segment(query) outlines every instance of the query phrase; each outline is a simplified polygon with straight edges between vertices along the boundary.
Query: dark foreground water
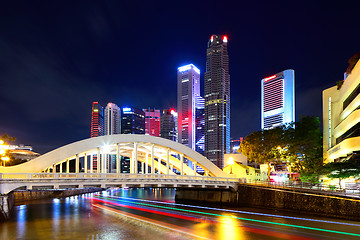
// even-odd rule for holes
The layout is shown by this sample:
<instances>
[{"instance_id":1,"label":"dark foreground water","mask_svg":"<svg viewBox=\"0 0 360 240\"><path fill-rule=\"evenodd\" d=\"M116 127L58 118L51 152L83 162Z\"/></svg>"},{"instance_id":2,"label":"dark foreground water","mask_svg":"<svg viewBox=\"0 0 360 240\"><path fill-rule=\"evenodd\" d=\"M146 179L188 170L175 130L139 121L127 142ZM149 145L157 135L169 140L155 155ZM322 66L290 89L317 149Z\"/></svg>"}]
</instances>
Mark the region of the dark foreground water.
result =
<instances>
[{"instance_id":1,"label":"dark foreground water","mask_svg":"<svg viewBox=\"0 0 360 240\"><path fill-rule=\"evenodd\" d=\"M34 201L21 205L16 206L13 216L8 222L0 224L0 240L11 239L147 239L151 240L174 239L224 239L228 240L237 239L295 239L299 240L312 239L360 239L360 222L323 218L319 218L255 209L239 209L233 210L174 204L175 189L163 189L151 188L149 189L121 189L103 192L98 194L88 194L60 199L51 199Z\"/></svg>"}]
</instances>

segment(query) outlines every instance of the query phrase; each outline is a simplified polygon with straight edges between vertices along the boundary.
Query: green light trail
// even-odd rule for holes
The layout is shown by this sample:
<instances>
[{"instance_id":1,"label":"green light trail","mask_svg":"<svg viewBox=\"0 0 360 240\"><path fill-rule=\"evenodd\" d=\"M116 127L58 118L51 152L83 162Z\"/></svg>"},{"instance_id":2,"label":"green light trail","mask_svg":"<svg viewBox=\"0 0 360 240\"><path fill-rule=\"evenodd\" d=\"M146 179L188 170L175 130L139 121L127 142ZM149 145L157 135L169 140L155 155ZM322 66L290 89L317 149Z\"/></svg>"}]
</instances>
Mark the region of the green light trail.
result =
<instances>
[{"instance_id":1,"label":"green light trail","mask_svg":"<svg viewBox=\"0 0 360 240\"><path fill-rule=\"evenodd\" d=\"M211 213L197 211L193 210L179 209L171 207L163 206L159 206L151 204L142 203L124 200L120 200L109 197L102 197L98 196L99 198L108 199L115 201L133 203L140 205L152 207L178 211L193 213L199 214L206 215L221 217L225 217L232 218L240 220L269 224L282 226L298 228L310 230L320 231L325 232L341 234L360 237L360 234L344 232L332 230L323 229L298 225L289 224L273 222L261 220L252 219L226 215Z\"/></svg>"}]
</instances>

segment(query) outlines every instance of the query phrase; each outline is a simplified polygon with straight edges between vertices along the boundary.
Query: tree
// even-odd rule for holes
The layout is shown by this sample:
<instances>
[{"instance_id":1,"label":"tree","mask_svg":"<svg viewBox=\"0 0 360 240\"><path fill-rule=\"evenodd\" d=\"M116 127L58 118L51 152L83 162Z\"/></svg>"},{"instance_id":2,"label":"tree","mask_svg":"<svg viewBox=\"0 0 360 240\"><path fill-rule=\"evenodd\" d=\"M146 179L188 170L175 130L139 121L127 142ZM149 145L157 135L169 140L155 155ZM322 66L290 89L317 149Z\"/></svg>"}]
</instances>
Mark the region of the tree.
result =
<instances>
[{"instance_id":1,"label":"tree","mask_svg":"<svg viewBox=\"0 0 360 240\"><path fill-rule=\"evenodd\" d=\"M326 174L328 178L333 178L331 179L338 178L339 180L339 186L341 190L341 180L347 178L352 177L359 178L360 176L360 158L352 156L348 160L337 162L333 162L329 163L324 166L324 174Z\"/></svg>"},{"instance_id":2,"label":"tree","mask_svg":"<svg viewBox=\"0 0 360 240\"><path fill-rule=\"evenodd\" d=\"M276 128L254 132L249 135L241 142L240 147L238 151L247 156L248 160L261 164L267 163L268 167L268 173L267 178L269 182L270 179L270 162L276 162L281 160L281 152L280 150L286 148L286 142L284 138L285 134L284 133L284 128L279 127Z\"/></svg>"},{"instance_id":3,"label":"tree","mask_svg":"<svg viewBox=\"0 0 360 240\"><path fill-rule=\"evenodd\" d=\"M288 147L289 145L288 154L290 156L289 160L293 163L295 171L300 172L300 178L302 181L314 183L318 182L322 171L323 166L322 145L322 133L320 129L320 122L317 117L309 116L301 116L298 122L293 123L295 127L290 133Z\"/></svg>"},{"instance_id":4,"label":"tree","mask_svg":"<svg viewBox=\"0 0 360 240\"><path fill-rule=\"evenodd\" d=\"M318 181L323 165L322 152L322 135L320 129L320 122L317 117L303 116L297 122L272 129L254 132L249 135L241 142L239 150L242 153L247 156L249 161L253 161L260 164L267 163L268 165L268 181L270 176L270 162L276 162L283 161L290 162L294 167L295 171L299 172L301 180L314 183Z\"/></svg>"}]
</instances>

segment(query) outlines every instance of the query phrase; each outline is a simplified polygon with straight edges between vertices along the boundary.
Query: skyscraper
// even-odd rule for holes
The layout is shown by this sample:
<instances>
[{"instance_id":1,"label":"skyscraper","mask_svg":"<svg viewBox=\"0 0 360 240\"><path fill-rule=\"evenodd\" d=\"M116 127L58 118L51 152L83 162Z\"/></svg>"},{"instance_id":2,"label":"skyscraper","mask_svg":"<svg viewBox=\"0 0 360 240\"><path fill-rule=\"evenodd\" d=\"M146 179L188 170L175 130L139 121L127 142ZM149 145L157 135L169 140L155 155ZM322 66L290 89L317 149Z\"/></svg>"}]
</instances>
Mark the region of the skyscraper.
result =
<instances>
[{"instance_id":1,"label":"skyscraper","mask_svg":"<svg viewBox=\"0 0 360 240\"><path fill-rule=\"evenodd\" d=\"M204 135L205 127L205 109L204 111L205 103L205 99L200 96L195 96L196 100L195 109L195 128L196 126L195 135L195 150L203 155L204 155L205 141L205 133Z\"/></svg>"},{"instance_id":2,"label":"skyscraper","mask_svg":"<svg viewBox=\"0 0 360 240\"><path fill-rule=\"evenodd\" d=\"M196 121L196 106L197 96L200 96L200 71L197 67L192 64L190 64L178 68L177 81L177 89L178 95L177 99L178 121L178 142L183 144L189 147L194 150L196 149L195 147Z\"/></svg>"},{"instance_id":3,"label":"skyscraper","mask_svg":"<svg viewBox=\"0 0 360 240\"><path fill-rule=\"evenodd\" d=\"M208 43L206 62L206 69L204 82L205 89L204 93L205 101L205 155L208 159L222 169L224 164L224 154L230 152L230 87L229 60L227 46L228 41L227 36L212 35Z\"/></svg>"},{"instance_id":4,"label":"skyscraper","mask_svg":"<svg viewBox=\"0 0 360 240\"><path fill-rule=\"evenodd\" d=\"M161 120L160 125L161 123L160 132L160 137L174 141L177 141L177 114L174 109L164 109L161 118Z\"/></svg>"},{"instance_id":5,"label":"skyscraper","mask_svg":"<svg viewBox=\"0 0 360 240\"><path fill-rule=\"evenodd\" d=\"M148 108L149 109L143 109L143 110L145 114L145 134L147 135L156 136L160 136L160 110Z\"/></svg>"},{"instance_id":6,"label":"skyscraper","mask_svg":"<svg viewBox=\"0 0 360 240\"><path fill-rule=\"evenodd\" d=\"M93 102L92 106L91 123L91 137L95 137L104 135L104 114L103 107L97 102Z\"/></svg>"},{"instance_id":7,"label":"skyscraper","mask_svg":"<svg viewBox=\"0 0 360 240\"><path fill-rule=\"evenodd\" d=\"M105 106L105 111L104 115L105 119L105 135L121 134L120 133L120 109L116 104L112 103L108 103L106 107Z\"/></svg>"},{"instance_id":8,"label":"skyscraper","mask_svg":"<svg viewBox=\"0 0 360 240\"><path fill-rule=\"evenodd\" d=\"M289 69L271 76L262 79L261 84L261 129L268 129L290 123L295 121L295 105L294 74L294 70Z\"/></svg>"},{"instance_id":9,"label":"skyscraper","mask_svg":"<svg viewBox=\"0 0 360 240\"><path fill-rule=\"evenodd\" d=\"M145 114L142 110L135 108L128 107L124 107L123 109L122 107L121 120L121 133L124 134L145 134Z\"/></svg>"}]
</instances>

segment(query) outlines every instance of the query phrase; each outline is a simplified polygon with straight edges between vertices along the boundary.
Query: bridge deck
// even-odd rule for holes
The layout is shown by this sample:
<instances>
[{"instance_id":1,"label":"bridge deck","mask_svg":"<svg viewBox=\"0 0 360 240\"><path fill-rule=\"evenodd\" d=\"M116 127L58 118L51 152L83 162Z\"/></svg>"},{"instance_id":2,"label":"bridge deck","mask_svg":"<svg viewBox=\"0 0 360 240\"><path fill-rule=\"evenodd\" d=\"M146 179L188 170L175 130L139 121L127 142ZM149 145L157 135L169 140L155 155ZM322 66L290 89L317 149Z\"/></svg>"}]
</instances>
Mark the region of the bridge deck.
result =
<instances>
[{"instance_id":1,"label":"bridge deck","mask_svg":"<svg viewBox=\"0 0 360 240\"><path fill-rule=\"evenodd\" d=\"M225 188L236 188L239 179L233 178L201 176L179 175L153 174L144 174L92 173L4 173L0 175L0 194L6 194L20 187L26 187L27 189L40 188L68 188L99 187L172 187L182 187Z\"/></svg>"}]
</instances>

